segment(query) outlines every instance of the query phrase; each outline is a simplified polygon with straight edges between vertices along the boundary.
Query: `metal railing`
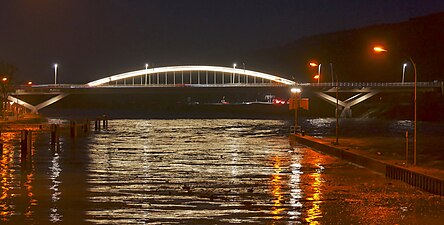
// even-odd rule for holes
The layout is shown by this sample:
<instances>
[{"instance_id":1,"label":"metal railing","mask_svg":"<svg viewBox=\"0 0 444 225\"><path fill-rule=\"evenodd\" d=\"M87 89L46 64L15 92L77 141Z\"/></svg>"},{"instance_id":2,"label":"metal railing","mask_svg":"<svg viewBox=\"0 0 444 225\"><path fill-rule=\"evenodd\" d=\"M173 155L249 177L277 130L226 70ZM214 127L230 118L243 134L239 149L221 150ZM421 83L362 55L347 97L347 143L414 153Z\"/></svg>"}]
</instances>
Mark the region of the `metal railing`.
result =
<instances>
[{"instance_id":1,"label":"metal railing","mask_svg":"<svg viewBox=\"0 0 444 225\"><path fill-rule=\"evenodd\" d=\"M414 87L414 82L359 82L342 82L334 83L328 82L330 83L299 83L298 86L309 87L350 87L354 88L375 87L386 87L390 88L397 87L403 88L408 87ZM439 88L443 86L443 82L438 82L434 81L436 82L417 82L417 87Z\"/></svg>"}]
</instances>

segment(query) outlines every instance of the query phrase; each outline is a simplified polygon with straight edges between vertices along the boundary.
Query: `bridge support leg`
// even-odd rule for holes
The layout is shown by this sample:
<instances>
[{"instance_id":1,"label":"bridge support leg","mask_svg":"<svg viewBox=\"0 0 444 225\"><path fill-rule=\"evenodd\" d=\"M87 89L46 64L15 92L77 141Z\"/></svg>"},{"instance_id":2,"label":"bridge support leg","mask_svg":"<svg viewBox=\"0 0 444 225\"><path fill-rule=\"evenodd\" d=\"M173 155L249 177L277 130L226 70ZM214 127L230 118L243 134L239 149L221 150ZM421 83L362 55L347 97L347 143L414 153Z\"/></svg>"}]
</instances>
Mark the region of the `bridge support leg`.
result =
<instances>
[{"instance_id":1,"label":"bridge support leg","mask_svg":"<svg viewBox=\"0 0 444 225\"><path fill-rule=\"evenodd\" d=\"M356 105L366 100L379 93L379 91L373 90L372 90L363 95L362 91L344 101L338 100L338 104L343 108L342 112L340 116L344 118L351 118L352 116L352 112L351 107ZM336 98L325 93L321 92L316 92L316 93L321 99L325 100L331 104L336 105Z\"/></svg>"},{"instance_id":2,"label":"bridge support leg","mask_svg":"<svg viewBox=\"0 0 444 225\"><path fill-rule=\"evenodd\" d=\"M352 118L352 112L351 108L347 107L345 107L342 111L340 117L343 118Z\"/></svg>"}]
</instances>

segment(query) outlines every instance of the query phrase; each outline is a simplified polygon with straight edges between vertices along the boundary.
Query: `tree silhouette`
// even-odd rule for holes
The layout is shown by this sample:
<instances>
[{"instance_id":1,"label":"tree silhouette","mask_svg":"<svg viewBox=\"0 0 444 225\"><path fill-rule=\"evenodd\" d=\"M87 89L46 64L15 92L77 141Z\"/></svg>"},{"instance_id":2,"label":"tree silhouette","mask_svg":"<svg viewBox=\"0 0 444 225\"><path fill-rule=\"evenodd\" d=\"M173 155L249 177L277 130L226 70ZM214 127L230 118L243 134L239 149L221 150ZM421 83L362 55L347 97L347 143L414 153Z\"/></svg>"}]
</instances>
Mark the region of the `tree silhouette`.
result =
<instances>
[{"instance_id":1,"label":"tree silhouette","mask_svg":"<svg viewBox=\"0 0 444 225\"><path fill-rule=\"evenodd\" d=\"M17 68L13 65L2 60L0 60L0 96L2 104L0 106L2 113L4 119L4 108L7 103L7 99L9 95L10 89L10 84L14 74L17 70Z\"/></svg>"}]
</instances>

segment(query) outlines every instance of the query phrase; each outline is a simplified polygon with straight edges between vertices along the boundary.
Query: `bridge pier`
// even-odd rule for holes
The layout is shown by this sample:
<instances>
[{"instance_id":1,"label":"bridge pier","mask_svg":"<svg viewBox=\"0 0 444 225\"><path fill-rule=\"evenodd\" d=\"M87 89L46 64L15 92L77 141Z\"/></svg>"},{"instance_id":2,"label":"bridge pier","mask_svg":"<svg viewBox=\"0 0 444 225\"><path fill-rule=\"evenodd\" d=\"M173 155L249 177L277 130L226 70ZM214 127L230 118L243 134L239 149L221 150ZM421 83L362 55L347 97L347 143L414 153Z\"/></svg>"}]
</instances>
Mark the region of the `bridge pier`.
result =
<instances>
[{"instance_id":1,"label":"bridge pier","mask_svg":"<svg viewBox=\"0 0 444 225\"><path fill-rule=\"evenodd\" d=\"M315 92L320 98L326 101L335 106L336 106L336 101L338 101L339 109L340 111L342 107L342 111L340 115L341 118L351 118L352 116L352 111L351 107L356 105L366 100L379 93L381 91L373 90L369 90L369 91L365 93L361 90L357 90L358 93L347 99L343 101L339 99L338 100L334 97L323 92ZM332 90L328 90L330 91L325 91L328 92L332 92ZM347 91L349 92L353 92L352 89L351 91ZM336 92L336 89L333 91Z\"/></svg>"},{"instance_id":2,"label":"bridge pier","mask_svg":"<svg viewBox=\"0 0 444 225\"><path fill-rule=\"evenodd\" d=\"M349 108L344 108L341 113L340 116L342 118L352 118L352 110Z\"/></svg>"}]
</instances>

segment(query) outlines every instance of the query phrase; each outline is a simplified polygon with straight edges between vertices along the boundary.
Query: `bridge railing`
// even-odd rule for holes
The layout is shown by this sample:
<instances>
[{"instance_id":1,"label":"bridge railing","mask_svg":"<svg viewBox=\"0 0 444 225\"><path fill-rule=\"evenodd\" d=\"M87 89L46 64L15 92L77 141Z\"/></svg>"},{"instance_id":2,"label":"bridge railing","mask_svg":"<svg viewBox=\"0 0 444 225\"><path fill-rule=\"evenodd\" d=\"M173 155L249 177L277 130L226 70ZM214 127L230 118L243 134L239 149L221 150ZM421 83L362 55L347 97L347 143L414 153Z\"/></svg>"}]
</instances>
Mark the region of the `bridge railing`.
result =
<instances>
[{"instance_id":1,"label":"bridge railing","mask_svg":"<svg viewBox=\"0 0 444 225\"><path fill-rule=\"evenodd\" d=\"M343 82L333 83L329 82L331 83L300 83L299 86L321 87L331 87L329 88L338 87L352 87L356 88L375 87L383 88L385 87L390 88L394 88L398 87L401 88L410 87L414 88L414 82L359 82ZM417 82L417 87L421 87L428 88L426 87L434 88L438 88L443 86L443 82Z\"/></svg>"}]
</instances>

